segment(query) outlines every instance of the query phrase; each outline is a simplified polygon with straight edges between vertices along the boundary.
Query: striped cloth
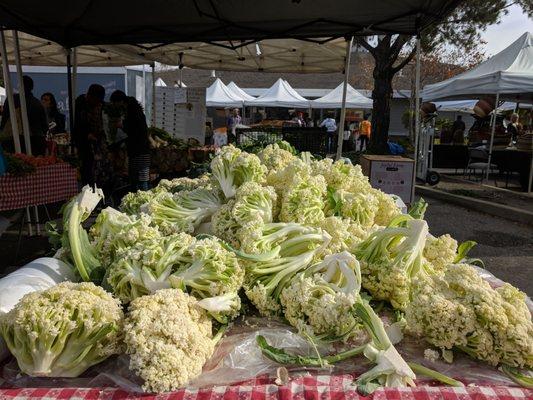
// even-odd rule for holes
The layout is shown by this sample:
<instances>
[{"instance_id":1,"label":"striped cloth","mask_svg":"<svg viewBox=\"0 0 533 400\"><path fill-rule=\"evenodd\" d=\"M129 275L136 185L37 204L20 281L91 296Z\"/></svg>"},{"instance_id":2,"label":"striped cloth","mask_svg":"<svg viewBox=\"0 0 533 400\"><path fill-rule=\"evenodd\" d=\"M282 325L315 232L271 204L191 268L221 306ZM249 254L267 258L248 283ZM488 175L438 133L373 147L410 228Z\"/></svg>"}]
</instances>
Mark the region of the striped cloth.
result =
<instances>
[{"instance_id":1,"label":"striped cloth","mask_svg":"<svg viewBox=\"0 0 533 400\"><path fill-rule=\"evenodd\" d=\"M129 159L130 179L140 182L145 182L149 181L150 163L150 154L143 154L141 155L133 156Z\"/></svg>"}]
</instances>

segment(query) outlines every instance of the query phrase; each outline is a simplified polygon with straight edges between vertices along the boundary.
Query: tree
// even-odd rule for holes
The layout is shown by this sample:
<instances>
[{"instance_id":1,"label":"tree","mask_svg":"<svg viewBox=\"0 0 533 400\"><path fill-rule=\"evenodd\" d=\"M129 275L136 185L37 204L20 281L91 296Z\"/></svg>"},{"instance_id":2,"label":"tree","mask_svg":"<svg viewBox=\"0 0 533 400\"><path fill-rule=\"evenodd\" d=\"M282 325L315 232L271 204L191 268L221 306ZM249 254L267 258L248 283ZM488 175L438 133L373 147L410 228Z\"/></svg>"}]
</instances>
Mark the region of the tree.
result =
<instances>
[{"instance_id":1,"label":"tree","mask_svg":"<svg viewBox=\"0 0 533 400\"><path fill-rule=\"evenodd\" d=\"M507 13L510 6L518 3L527 14L533 16L533 2L526 0L511 1L507 0L468 0L461 3L447 19L435 25L429 27L421 34L423 54L445 54L449 48L460 49L465 52L469 52L478 48L481 42L480 33L488 26L500 22L501 17ZM372 94L373 101L372 120L372 131L371 147L373 151L382 153L386 152L390 119L390 103L393 92L392 84L394 76L412 60L416 51L413 38L406 35L396 35L387 34L378 37L377 45L373 46L363 37L355 37L356 43L369 51L375 62L373 72L374 86Z\"/></svg>"}]
</instances>

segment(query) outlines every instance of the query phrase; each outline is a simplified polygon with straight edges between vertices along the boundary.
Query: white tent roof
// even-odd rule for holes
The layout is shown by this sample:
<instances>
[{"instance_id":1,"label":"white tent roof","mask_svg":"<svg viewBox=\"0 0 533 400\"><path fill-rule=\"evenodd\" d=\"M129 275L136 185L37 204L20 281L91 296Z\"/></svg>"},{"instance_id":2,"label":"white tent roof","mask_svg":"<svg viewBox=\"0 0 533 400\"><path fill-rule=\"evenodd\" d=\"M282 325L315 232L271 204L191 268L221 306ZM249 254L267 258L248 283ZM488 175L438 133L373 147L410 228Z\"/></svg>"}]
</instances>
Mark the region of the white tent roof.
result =
<instances>
[{"instance_id":1,"label":"white tent roof","mask_svg":"<svg viewBox=\"0 0 533 400\"><path fill-rule=\"evenodd\" d=\"M206 106L211 107L242 107L243 103L242 99L238 97L230 90L226 86L221 80L222 79L217 78L213 83L213 84L206 89Z\"/></svg>"},{"instance_id":2,"label":"white tent roof","mask_svg":"<svg viewBox=\"0 0 533 400\"><path fill-rule=\"evenodd\" d=\"M478 100L454 100L450 101L435 102L437 109L437 111L446 112L455 112L470 113L474 113L473 109ZM499 105L498 110L501 111L505 111L514 110L516 107L516 103L512 102L504 102L503 104Z\"/></svg>"},{"instance_id":3,"label":"white tent roof","mask_svg":"<svg viewBox=\"0 0 533 400\"><path fill-rule=\"evenodd\" d=\"M324 96L312 101L311 104L313 108L342 108L343 83L341 83L333 90ZM346 101L346 108L356 108L371 109L373 105L373 101L363 95L348 84L347 86Z\"/></svg>"},{"instance_id":4,"label":"white tent roof","mask_svg":"<svg viewBox=\"0 0 533 400\"><path fill-rule=\"evenodd\" d=\"M245 105L253 106L276 107L283 107L308 108L311 102L300 95L292 88L288 82L280 78L264 93L264 94L253 100L246 101Z\"/></svg>"},{"instance_id":5,"label":"white tent roof","mask_svg":"<svg viewBox=\"0 0 533 400\"><path fill-rule=\"evenodd\" d=\"M243 101L254 100L255 98L256 97L250 95L238 86L235 82L231 81L228 85L226 85L228 89L234 93L237 97L242 99Z\"/></svg>"},{"instance_id":6,"label":"white tent roof","mask_svg":"<svg viewBox=\"0 0 533 400\"><path fill-rule=\"evenodd\" d=\"M530 101L533 97L533 34L526 32L508 47L471 70L463 73L444 81L434 84L425 86L422 94L423 100L452 99L471 98L475 95L494 95L499 92L501 99L510 100Z\"/></svg>"},{"instance_id":7,"label":"white tent roof","mask_svg":"<svg viewBox=\"0 0 533 400\"><path fill-rule=\"evenodd\" d=\"M167 86L165 82L164 82L162 78L157 78L157 79L154 84L155 84L156 87L165 87Z\"/></svg>"}]
</instances>

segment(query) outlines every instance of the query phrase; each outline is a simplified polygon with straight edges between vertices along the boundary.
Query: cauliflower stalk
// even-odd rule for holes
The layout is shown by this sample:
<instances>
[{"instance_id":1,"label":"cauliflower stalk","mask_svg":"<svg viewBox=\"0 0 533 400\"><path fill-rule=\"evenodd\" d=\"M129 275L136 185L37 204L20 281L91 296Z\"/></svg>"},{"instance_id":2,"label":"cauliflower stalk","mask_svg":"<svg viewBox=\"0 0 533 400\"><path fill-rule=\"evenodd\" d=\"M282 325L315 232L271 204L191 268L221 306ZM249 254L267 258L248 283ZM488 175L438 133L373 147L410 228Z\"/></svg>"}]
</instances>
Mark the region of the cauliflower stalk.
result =
<instances>
[{"instance_id":1,"label":"cauliflower stalk","mask_svg":"<svg viewBox=\"0 0 533 400\"><path fill-rule=\"evenodd\" d=\"M126 351L130 356L130 369L144 380L143 389L150 392L163 392L175 390L185 385L200 374L203 366L213 353L215 344L211 333L212 328L211 321L208 315L198 304L197 300L178 289L163 289L152 295L140 297L131 302L125 325L125 339Z\"/></svg>"},{"instance_id":2,"label":"cauliflower stalk","mask_svg":"<svg viewBox=\"0 0 533 400\"><path fill-rule=\"evenodd\" d=\"M93 188L86 185L79 194L72 199L65 207L63 211L63 234L61 240L64 260L74 266L83 281L90 281L101 282L104 271L95 248L90 242L88 233L83 227L82 223L88 218L96 206L104 197L101 189Z\"/></svg>"},{"instance_id":3,"label":"cauliflower stalk","mask_svg":"<svg viewBox=\"0 0 533 400\"><path fill-rule=\"evenodd\" d=\"M101 288L91 283L79 283L65 282L43 291L38 291L25 295L9 313L3 315L0 320L0 328L3 337L10 351L16 358L21 371L31 376L50 377L77 377L91 366L99 363L114 354L120 353L119 339L123 323L123 313L119 302Z\"/></svg>"},{"instance_id":4,"label":"cauliflower stalk","mask_svg":"<svg viewBox=\"0 0 533 400\"><path fill-rule=\"evenodd\" d=\"M398 217L387 227L373 233L364 241L360 243L355 253L356 257L360 261L363 278L363 287L368 290L375 299L389 301L395 309L405 310L409 302L409 294L411 278L424 271L423 251L428 233L428 227L426 221L413 219L406 215Z\"/></svg>"},{"instance_id":5,"label":"cauliflower stalk","mask_svg":"<svg viewBox=\"0 0 533 400\"><path fill-rule=\"evenodd\" d=\"M237 188L246 182L252 181L257 182L261 182L264 180L267 170L256 155L243 152L239 149L231 145L223 147L217 155L211 160L211 168L213 175L227 199L234 198Z\"/></svg>"},{"instance_id":6,"label":"cauliflower stalk","mask_svg":"<svg viewBox=\"0 0 533 400\"><path fill-rule=\"evenodd\" d=\"M424 338L431 344L443 350L456 349L462 350L474 358L485 361L492 365L504 364L513 367L533 368L533 325L530 312L525 302L525 294L508 284L494 289L480 276L474 268L466 264L448 265L442 275L420 275L413 280L410 303L406 311L407 326L410 333Z\"/></svg>"}]
</instances>

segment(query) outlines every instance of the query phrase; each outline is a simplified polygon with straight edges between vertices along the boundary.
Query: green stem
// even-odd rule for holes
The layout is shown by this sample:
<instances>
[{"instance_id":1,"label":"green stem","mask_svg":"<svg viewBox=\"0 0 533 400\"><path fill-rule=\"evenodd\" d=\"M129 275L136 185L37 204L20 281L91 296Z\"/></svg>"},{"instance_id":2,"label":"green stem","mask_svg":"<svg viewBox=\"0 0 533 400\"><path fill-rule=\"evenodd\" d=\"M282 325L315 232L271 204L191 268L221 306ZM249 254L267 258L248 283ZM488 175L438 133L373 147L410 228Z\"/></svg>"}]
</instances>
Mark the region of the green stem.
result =
<instances>
[{"instance_id":1,"label":"green stem","mask_svg":"<svg viewBox=\"0 0 533 400\"><path fill-rule=\"evenodd\" d=\"M213 338L213 341L214 345L218 344L218 343L223 337L227 330L228 330L229 326L226 324L227 325L222 325L218 330L216 334Z\"/></svg>"},{"instance_id":2,"label":"green stem","mask_svg":"<svg viewBox=\"0 0 533 400\"><path fill-rule=\"evenodd\" d=\"M412 362L408 362L409 367L413 370L414 373L426 376L434 379L440 382L450 386L457 387L463 387L464 385L463 383L452 378L448 376L426 367L420 364Z\"/></svg>"}]
</instances>

